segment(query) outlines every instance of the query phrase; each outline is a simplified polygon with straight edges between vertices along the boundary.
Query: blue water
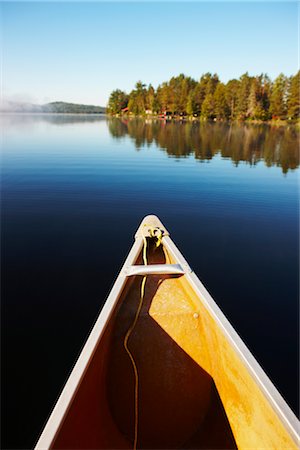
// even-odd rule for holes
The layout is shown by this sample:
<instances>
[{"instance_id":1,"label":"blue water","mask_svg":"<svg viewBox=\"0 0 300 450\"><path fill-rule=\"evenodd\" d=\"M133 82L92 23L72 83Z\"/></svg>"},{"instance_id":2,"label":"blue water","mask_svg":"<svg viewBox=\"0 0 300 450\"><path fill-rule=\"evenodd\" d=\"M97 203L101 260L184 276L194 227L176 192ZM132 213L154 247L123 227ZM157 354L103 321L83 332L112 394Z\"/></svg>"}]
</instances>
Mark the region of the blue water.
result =
<instances>
[{"instance_id":1,"label":"blue water","mask_svg":"<svg viewBox=\"0 0 300 450\"><path fill-rule=\"evenodd\" d=\"M33 446L78 355L132 243L134 232L144 215L156 213L169 230L173 239L232 324L294 411L298 410L297 346L298 338L298 186L299 179L298 134L292 129L274 129L269 127L183 124L109 121L96 117L52 116L1 116L4 129L2 151L2 334L3 353L2 448L29 448Z\"/></svg>"}]
</instances>

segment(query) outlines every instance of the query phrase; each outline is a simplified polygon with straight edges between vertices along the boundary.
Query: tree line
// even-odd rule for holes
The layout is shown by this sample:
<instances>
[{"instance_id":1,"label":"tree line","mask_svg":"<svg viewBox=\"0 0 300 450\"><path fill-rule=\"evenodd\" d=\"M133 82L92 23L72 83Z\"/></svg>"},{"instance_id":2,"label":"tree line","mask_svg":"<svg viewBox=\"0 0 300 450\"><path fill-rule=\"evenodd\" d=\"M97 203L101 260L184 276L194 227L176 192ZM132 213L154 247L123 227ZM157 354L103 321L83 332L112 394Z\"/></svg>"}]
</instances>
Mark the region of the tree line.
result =
<instances>
[{"instance_id":1,"label":"tree line","mask_svg":"<svg viewBox=\"0 0 300 450\"><path fill-rule=\"evenodd\" d=\"M206 73L197 81L190 77L181 74L158 86L156 90L151 84L147 86L141 81L137 82L134 89L128 94L120 89L114 90L110 95L107 107L107 112L112 115L129 114L136 116L159 115L174 117L179 116L197 117L204 120L253 120L266 121L271 119L294 120L299 118L300 108L299 90L300 86L300 70L293 76L288 77L281 73L273 82L266 73L258 76L250 76L247 72L238 79L233 79L225 83L221 82L217 74Z\"/></svg>"}]
</instances>

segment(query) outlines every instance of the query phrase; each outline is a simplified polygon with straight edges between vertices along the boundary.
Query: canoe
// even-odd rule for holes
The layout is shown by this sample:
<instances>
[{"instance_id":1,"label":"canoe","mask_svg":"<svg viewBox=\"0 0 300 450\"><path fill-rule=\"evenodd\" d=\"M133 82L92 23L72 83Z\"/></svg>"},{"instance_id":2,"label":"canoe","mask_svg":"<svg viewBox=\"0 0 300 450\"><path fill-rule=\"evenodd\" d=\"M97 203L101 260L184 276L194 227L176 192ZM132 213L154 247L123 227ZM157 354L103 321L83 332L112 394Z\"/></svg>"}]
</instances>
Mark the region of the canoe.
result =
<instances>
[{"instance_id":1,"label":"canoe","mask_svg":"<svg viewBox=\"0 0 300 450\"><path fill-rule=\"evenodd\" d=\"M167 230L156 216L146 216L135 234L135 241L65 386L36 445L36 449L280 449L297 449L299 444L299 421L249 351L190 267L171 239Z\"/></svg>"}]
</instances>

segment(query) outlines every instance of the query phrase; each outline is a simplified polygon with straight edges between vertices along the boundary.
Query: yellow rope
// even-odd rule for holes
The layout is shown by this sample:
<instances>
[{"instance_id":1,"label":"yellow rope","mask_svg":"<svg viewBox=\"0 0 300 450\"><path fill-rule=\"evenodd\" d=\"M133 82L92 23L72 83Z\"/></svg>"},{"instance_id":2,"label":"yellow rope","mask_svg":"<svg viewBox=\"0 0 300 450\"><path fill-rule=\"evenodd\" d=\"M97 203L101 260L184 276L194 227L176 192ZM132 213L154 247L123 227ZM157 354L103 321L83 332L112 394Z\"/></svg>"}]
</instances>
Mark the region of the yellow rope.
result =
<instances>
[{"instance_id":1,"label":"yellow rope","mask_svg":"<svg viewBox=\"0 0 300 450\"><path fill-rule=\"evenodd\" d=\"M124 347L131 361L133 367L135 379L135 413L134 440L133 450L137 450L138 430L138 384L139 380L137 367L133 356L128 347L128 341L135 327L142 307L144 297L146 278L148 277L144 276L141 284L140 299L139 303L134 320L131 326L128 330L125 337L124 342ZM144 235L143 238L144 242L143 253L143 260L145 265L147 265L147 257L146 253L147 249L147 241Z\"/></svg>"},{"instance_id":2,"label":"yellow rope","mask_svg":"<svg viewBox=\"0 0 300 450\"><path fill-rule=\"evenodd\" d=\"M131 335L135 327L138 320L139 315L142 308L145 291L145 287L147 276L144 276L142 280L140 292L140 298L138 306L133 323L126 333L124 340L124 347L131 361L134 372L135 380L135 406L134 415L135 419L134 432L134 439L133 450L137 450L138 434L138 394L139 380L137 366L135 362L134 358L128 347L128 342ZM150 237L157 237L156 247L160 246L162 239L162 231L157 228L150 228ZM147 256L147 238L143 235L144 246L143 247L143 259L144 265L148 265Z\"/></svg>"}]
</instances>

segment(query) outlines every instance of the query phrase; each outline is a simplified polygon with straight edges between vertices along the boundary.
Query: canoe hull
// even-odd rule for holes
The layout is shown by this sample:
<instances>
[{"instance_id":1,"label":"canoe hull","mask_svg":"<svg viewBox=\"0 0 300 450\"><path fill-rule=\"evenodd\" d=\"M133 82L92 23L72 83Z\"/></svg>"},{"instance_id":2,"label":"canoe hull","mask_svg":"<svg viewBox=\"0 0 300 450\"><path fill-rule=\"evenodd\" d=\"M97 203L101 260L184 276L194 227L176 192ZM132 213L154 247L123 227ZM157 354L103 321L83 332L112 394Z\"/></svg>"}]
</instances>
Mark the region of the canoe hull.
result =
<instances>
[{"instance_id":1,"label":"canoe hull","mask_svg":"<svg viewBox=\"0 0 300 450\"><path fill-rule=\"evenodd\" d=\"M145 296L139 318L129 343L138 368L139 387L138 410L138 448L158 449L187 448L297 448L298 421L189 266L170 238L167 231L155 216L147 216L137 231L135 242L85 346L40 438L36 448L73 448L124 449L133 447L134 429L134 391L136 382L131 362L124 348L125 335L133 321L141 295L142 276L127 277L126 272L129 266L143 263L142 251L146 235L148 243L149 264L180 264L184 271L185 275L148 275L146 281ZM149 231L157 227L164 231L160 248L150 245Z\"/></svg>"}]
</instances>

